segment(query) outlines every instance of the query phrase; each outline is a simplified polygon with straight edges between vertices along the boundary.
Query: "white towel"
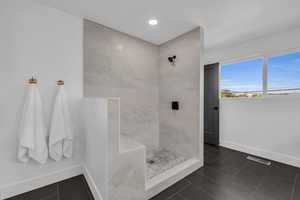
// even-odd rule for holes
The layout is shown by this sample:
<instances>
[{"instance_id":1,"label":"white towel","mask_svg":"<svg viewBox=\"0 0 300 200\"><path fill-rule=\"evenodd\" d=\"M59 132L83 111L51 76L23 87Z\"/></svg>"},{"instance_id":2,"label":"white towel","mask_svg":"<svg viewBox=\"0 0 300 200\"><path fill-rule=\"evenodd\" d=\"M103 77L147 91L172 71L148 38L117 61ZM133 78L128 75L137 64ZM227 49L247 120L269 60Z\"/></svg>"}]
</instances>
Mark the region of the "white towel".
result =
<instances>
[{"instance_id":1,"label":"white towel","mask_svg":"<svg viewBox=\"0 0 300 200\"><path fill-rule=\"evenodd\" d=\"M28 86L28 92L25 101L21 118L19 133L19 140L18 159L23 162L28 162L31 158L38 162L42 164L46 163L48 156L48 152L46 140L46 128L43 114L42 103L38 88L35 83Z\"/></svg>"},{"instance_id":2,"label":"white towel","mask_svg":"<svg viewBox=\"0 0 300 200\"><path fill-rule=\"evenodd\" d=\"M61 160L62 157L70 158L72 155L72 148L73 134L71 124L70 114L66 95L64 91L64 86L62 85L57 85L58 89L55 100L50 128L49 139L49 147L50 157L55 160L57 161Z\"/></svg>"}]
</instances>

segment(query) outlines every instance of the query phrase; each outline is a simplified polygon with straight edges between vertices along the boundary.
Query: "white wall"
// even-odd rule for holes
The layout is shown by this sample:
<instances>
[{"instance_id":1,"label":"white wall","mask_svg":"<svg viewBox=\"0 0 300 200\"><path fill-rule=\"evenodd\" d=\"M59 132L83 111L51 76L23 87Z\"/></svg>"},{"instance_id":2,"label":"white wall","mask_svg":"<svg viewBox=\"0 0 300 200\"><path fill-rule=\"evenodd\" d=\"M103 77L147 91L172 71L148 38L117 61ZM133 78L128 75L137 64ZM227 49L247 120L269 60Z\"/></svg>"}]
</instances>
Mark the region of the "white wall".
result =
<instances>
[{"instance_id":1,"label":"white wall","mask_svg":"<svg viewBox=\"0 0 300 200\"><path fill-rule=\"evenodd\" d=\"M295 29L264 37L253 40L247 41L238 45L232 46L217 47L210 49L206 49L205 54L206 60L206 64L218 62L228 62L233 61L237 59L243 58L254 57L269 54L275 54L287 51L287 50L300 49L300 28Z\"/></svg>"},{"instance_id":2,"label":"white wall","mask_svg":"<svg viewBox=\"0 0 300 200\"><path fill-rule=\"evenodd\" d=\"M50 108L55 89L55 81L59 79L65 80L66 86L66 90L69 94L72 108L74 124L78 124L76 121L78 117L76 110L77 105L82 94L82 20L57 10L40 6L27 1L7 0L0 1L0 23L1 27L0 36L0 83L1 87L0 102L0 188L17 183L21 181L32 180L37 177L75 166L81 163L82 157L82 148L80 136L80 127L75 127L75 146L73 158L59 162L50 161L44 165L39 165L35 163L23 164L17 161L16 157L17 153L17 131L19 116L21 110L26 80L34 73L38 79L42 98L44 102L47 122L49 120Z\"/></svg>"},{"instance_id":3,"label":"white wall","mask_svg":"<svg viewBox=\"0 0 300 200\"><path fill-rule=\"evenodd\" d=\"M300 167L300 116L299 112L300 108L300 95L295 95L293 96L267 97L260 99L225 99L221 101L220 120L220 137L221 145L231 148L254 154L274 160L286 163Z\"/></svg>"},{"instance_id":4,"label":"white wall","mask_svg":"<svg viewBox=\"0 0 300 200\"><path fill-rule=\"evenodd\" d=\"M254 154L300 167L300 116L299 112L300 104L300 95L291 95L289 96L280 96L268 97L257 99L221 99L220 110L220 139L221 145ZM293 51L300 48L300 28L288 31L267 37L245 42L245 43L236 46L211 49L206 52L206 63L236 61L241 59L264 55L268 55L279 54L285 52Z\"/></svg>"}]
</instances>

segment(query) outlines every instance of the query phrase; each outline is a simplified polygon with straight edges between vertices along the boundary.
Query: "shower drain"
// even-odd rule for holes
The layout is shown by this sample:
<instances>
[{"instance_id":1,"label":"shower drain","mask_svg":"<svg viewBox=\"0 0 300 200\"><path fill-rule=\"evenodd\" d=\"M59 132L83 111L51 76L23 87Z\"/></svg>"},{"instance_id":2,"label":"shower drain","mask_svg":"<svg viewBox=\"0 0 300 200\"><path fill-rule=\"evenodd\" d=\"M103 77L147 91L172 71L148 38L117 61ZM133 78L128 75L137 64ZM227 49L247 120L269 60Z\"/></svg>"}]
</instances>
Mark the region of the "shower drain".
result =
<instances>
[{"instance_id":1,"label":"shower drain","mask_svg":"<svg viewBox=\"0 0 300 200\"><path fill-rule=\"evenodd\" d=\"M153 160L147 160L147 163L150 164L154 164L156 162Z\"/></svg>"}]
</instances>

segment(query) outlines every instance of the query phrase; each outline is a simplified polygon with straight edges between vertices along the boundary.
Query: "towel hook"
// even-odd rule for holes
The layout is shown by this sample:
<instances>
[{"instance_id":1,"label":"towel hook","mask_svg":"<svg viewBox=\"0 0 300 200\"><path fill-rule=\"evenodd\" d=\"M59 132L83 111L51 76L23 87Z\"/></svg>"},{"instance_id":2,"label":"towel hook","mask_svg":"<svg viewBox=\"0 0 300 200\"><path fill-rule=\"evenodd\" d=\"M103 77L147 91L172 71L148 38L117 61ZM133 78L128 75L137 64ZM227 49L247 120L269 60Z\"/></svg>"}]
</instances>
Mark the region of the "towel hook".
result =
<instances>
[{"instance_id":1,"label":"towel hook","mask_svg":"<svg viewBox=\"0 0 300 200\"><path fill-rule=\"evenodd\" d=\"M64 81L62 80L58 80L57 83L57 85L64 85Z\"/></svg>"},{"instance_id":2,"label":"towel hook","mask_svg":"<svg viewBox=\"0 0 300 200\"><path fill-rule=\"evenodd\" d=\"M32 75L32 79L31 77L28 81L29 84L37 84L38 80L37 82L37 78L36 80Z\"/></svg>"}]
</instances>

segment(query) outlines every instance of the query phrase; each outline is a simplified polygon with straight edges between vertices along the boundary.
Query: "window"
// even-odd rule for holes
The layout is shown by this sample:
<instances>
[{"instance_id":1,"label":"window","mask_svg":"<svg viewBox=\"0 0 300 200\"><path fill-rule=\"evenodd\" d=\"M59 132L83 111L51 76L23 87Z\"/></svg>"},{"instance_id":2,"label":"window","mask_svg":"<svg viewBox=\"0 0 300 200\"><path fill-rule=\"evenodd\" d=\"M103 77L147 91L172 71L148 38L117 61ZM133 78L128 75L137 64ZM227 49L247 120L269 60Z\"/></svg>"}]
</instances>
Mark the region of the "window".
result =
<instances>
[{"instance_id":1,"label":"window","mask_svg":"<svg viewBox=\"0 0 300 200\"><path fill-rule=\"evenodd\" d=\"M250 60L226 65L222 65L221 70L221 79L220 83L221 95L222 98L227 97L258 97L262 96L263 76L263 65L264 59L256 59L254 60Z\"/></svg>"},{"instance_id":2,"label":"window","mask_svg":"<svg viewBox=\"0 0 300 200\"><path fill-rule=\"evenodd\" d=\"M295 53L291 54L269 58L268 63L269 61L268 72L268 94L272 95L281 94L286 94L300 92L300 53Z\"/></svg>"},{"instance_id":3,"label":"window","mask_svg":"<svg viewBox=\"0 0 300 200\"><path fill-rule=\"evenodd\" d=\"M220 83L221 93L220 95L222 98L227 97L261 97L265 94L272 95L286 95L292 93L300 93L300 52L296 52L298 53L294 53L278 56L270 57L266 57L262 59L257 59L239 62L237 63L222 65L221 68L221 78Z\"/></svg>"}]
</instances>

